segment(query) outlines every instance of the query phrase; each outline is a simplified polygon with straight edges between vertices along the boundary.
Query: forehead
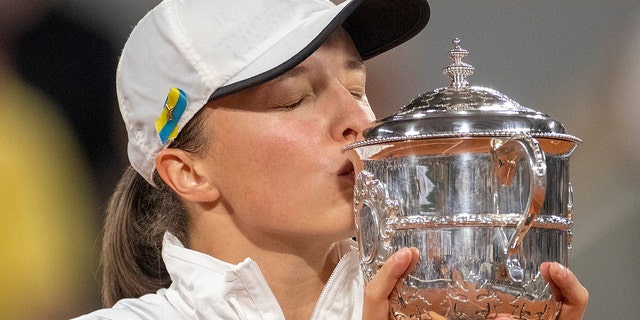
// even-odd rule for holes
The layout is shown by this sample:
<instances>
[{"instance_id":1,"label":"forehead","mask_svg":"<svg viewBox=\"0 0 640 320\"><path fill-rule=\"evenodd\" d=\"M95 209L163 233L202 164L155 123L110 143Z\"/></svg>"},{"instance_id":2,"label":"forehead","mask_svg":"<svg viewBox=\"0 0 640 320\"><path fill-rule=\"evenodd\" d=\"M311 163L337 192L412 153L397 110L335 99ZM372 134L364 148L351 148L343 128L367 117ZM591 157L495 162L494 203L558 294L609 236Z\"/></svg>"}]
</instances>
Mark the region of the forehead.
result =
<instances>
[{"instance_id":1,"label":"forehead","mask_svg":"<svg viewBox=\"0 0 640 320\"><path fill-rule=\"evenodd\" d=\"M290 70L272 80L268 81L267 83L277 81L282 78L291 77L299 74L301 69L315 61L324 56L329 55L329 59L325 61L324 67L336 66L337 67L345 67L348 69L364 69L364 63L355 45L350 36L343 28L340 28L333 33L332 33L318 49L306 59Z\"/></svg>"}]
</instances>

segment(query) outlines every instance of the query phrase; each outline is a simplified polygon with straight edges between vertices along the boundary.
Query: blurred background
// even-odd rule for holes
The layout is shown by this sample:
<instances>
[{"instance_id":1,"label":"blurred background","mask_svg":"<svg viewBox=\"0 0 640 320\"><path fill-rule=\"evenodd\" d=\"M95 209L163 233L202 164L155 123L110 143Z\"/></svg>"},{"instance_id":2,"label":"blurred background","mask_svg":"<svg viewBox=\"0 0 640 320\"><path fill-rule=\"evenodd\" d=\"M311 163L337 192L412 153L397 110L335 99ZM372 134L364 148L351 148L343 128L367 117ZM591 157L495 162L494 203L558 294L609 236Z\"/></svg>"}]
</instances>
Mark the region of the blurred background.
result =
<instances>
[{"instance_id":1,"label":"blurred background","mask_svg":"<svg viewBox=\"0 0 640 320\"><path fill-rule=\"evenodd\" d=\"M595 1L431 0L432 18L427 28L413 40L368 62L368 97L379 117L391 114L418 94L449 84L441 69L450 63L446 54L453 38L461 38L461 46L471 53L465 61L476 67L469 83L496 89L523 105L549 114L566 125L568 132L585 140L572 157L571 179L575 190L574 237L571 268L590 292L590 302L585 319L636 319L635 307L640 301L640 248L640 102L640 1ZM116 107L114 79L118 55L132 27L158 0L0 0L0 147L0 307L0 319L66 319L99 308L99 257L102 214L108 197L127 162L124 129Z\"/></svg>"}]
</instances>

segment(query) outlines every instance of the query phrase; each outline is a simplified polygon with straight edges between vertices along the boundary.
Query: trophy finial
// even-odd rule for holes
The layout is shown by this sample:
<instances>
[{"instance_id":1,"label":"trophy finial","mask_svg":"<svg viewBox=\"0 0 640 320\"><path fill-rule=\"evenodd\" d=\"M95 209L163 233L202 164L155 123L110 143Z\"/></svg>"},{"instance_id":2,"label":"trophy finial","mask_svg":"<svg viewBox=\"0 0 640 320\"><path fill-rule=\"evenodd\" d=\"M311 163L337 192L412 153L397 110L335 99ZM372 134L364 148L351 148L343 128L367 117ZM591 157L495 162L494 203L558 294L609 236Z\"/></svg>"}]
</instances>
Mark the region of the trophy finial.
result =
<instances>
[{"instance_id":1,"label":"trophy finial","mask_svg":"<svg viewBox=\"0 0 640 320\"><path fill-rule=\"evenodd\" d=\"M466 87L468 84L466 77L473 74L474 67L462 61L469 53L468 51L460 47L460 39L455 37L452 41L453 45L453 49L446 54L452 59L452 64L448 66L443 69L443 73L451 78L451 82L450 87L459 88Z\"/></svg>"}]
</instances>

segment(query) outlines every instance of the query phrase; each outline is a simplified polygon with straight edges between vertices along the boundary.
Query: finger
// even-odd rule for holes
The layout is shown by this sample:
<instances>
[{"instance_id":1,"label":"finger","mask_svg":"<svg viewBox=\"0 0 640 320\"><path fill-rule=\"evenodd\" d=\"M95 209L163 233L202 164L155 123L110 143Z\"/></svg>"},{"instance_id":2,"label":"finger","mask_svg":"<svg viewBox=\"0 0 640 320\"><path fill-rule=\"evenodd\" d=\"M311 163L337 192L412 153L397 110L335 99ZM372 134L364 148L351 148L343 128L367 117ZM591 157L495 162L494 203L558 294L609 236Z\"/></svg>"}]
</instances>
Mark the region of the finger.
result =
<instances>
[{"instance_id":1,"label":"finger","mask_svg":"<svg viewBox=\"0 0 640 320\"><path fill-rule=\"evenodd\" d=\"M554 264L550 262L545 262L541 264L540 270L541 274L545 280L549 283L553 295L555 300L558 301L562 301L563 299L562 293L555 283L552 279L550 274L551 266Z\"/></svg>"},{"instance_id":2,"label":"finger","mask_svg":"<svg viewBox=\"0 0 640 320\"><path fill-rule=\"evenodd\" d=\"M588 291L580 283L575 275L570 270L558 263L553 263L550 268L550 275L552 280L561 292L563 299L563 304L559 318L562 320L581 320L588 302Z\"/></svg>"},{"instance_id":3,"label":"finger","mask_svg":"<svg viewBox=\"0 0 640 320\"><path fill-rule=\"evenodd\" d=\"M403 248L391 256L384 264L369 283L365 289L363 319L387 319L389 311L389 305L388 301L389 297L398 283L408 274L417 261L417 249Z\"/></svg>"},{"instance_id":4,"label":"finger","mask_svg":"<svg viewBox=\"0 0 640 320\"><path fill-rule=\"evenodd\" d=\"M413 247L409 248L411 252L411 259L409 264L405 271L401 277L401 279L403 279L407 277L414 270L419 258L419 252L417 248Z\"/></svg>"},{"instance_id":5,"label":"finger","mask_svg":"<svg viewBox=\"0 0 640 320\"><path fill-rule=\"evenodd\" d=\"M396 284L407 272L407 270L412 260L412 251L408 248L402 248L391 256L377 272L375 276L368 285L366 292L371 298L375 298L375 300L384 300L386 301L393 290Z\"/></svg>"},{"instance_id":6,"label":"finger","mask_svg":"<svg viewBox=\"0 0 640 320\"><path fill-rule=\"evenodd\" d=\"M547 281L553 286L558 293L553 292L556 300L563 302L563 304L559 318L562 320L581 320L588 303L588 299L589 295L587 290L582 286L573 272L562 265L558 263L551 263L543 267L546 271L542 273L544 277L545 272L548 277ZM541 266L541 271L542 271L543 266Z\"/></svg>"}]
</instances>

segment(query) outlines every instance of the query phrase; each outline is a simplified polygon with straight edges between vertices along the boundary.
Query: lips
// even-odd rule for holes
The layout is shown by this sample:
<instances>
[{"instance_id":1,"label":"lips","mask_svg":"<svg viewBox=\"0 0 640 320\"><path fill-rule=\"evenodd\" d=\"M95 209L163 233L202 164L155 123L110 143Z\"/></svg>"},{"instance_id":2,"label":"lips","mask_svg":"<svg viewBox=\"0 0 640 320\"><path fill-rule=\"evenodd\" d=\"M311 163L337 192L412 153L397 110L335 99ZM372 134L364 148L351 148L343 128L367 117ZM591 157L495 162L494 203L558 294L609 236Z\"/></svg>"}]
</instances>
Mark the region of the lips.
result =
<instances>
[{"instance_id":1,"label":"lips","mask_svg":"<svg viewBox=\"0 0 640 320\"><path fill-rule=\"evenodd\" d=\"M355 177L354 167L353 164L349 161L342 166L338 173L339 175L340 176L347 177L351 179L352 181Z\"/></svg>"}]
</instances>

